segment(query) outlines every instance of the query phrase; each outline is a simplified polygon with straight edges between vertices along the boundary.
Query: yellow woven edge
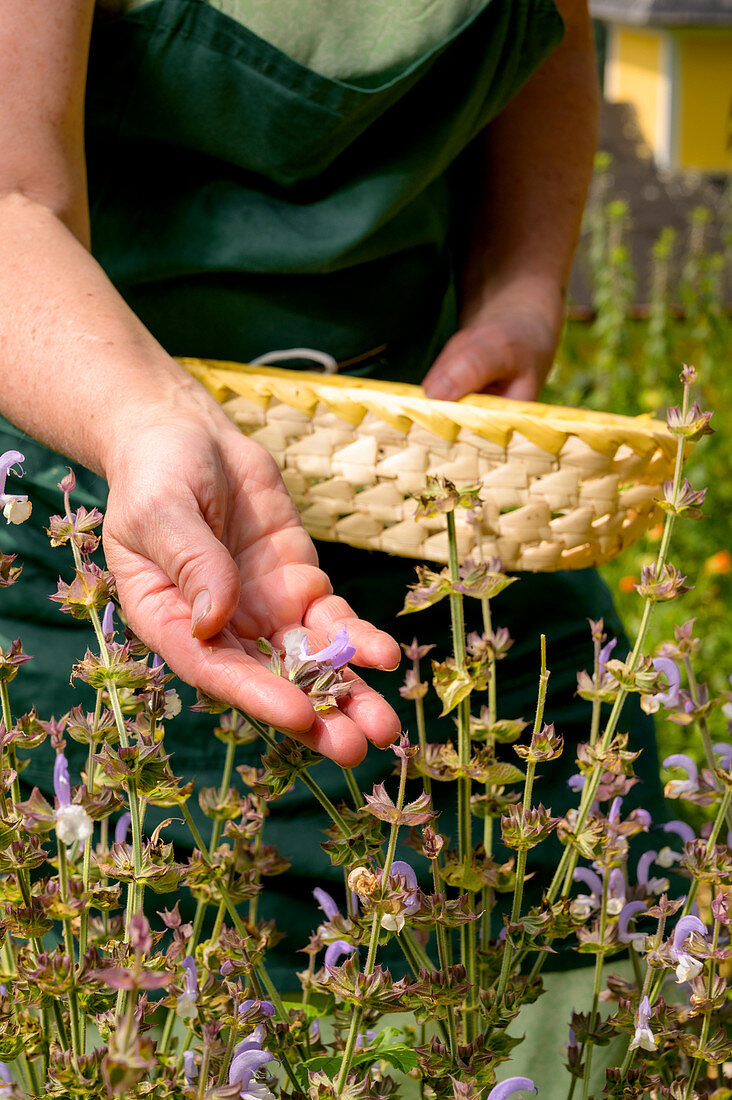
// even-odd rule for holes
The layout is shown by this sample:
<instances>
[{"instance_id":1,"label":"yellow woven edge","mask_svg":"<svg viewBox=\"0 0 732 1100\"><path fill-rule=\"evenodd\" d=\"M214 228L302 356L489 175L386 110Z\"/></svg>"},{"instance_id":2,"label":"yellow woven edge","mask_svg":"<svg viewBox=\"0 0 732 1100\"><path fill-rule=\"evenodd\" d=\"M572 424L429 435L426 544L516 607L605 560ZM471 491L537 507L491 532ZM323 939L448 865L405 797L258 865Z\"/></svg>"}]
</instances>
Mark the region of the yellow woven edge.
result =
<instances>
[{"instance_id":1,"label":"yellow woven edge","mask_svg":"<svg viewBox=\"0 0 732 1100\"><path fill-rule=\"evenodd\" d=\"M669 457L675 454L676 442L665 423L644 415L633 417L584 409L516 401L485 394L471 394L456 402L439 401L426 397L422 388L410 384L291 370L274 367L260 367L223 361L182 358L178 361L220 401L226 400L226 390L265 405L271 396L304 412L312 412L318 402L340 407L339 415L356 424L366 408L391 424L397 419L418 423L448 440L461 426L488 440L503 444L508 433L516 431L549 452L556 454L570 433L600 452L610 451L623 443L642 454L657 446Z\"/></svg>"},{"instance_id":2,"label":"yellow woven edge","mask_svg":"<svg viewBox=\"0 0 732 1100\"><path fill-rule=\"evenodd\" d=\"M416 520L414 494L423 491L428 474L442 475L461 485L481 481L483 506L471 525L458 515L459 552L465 557L481 552L500 557L506 568L535 571L581 568L606 562L637 540L658 517L662 482L673 474L677 442L664 423L646 416L630 417L473 394L456 403L427 399L420 386L211 360L181 359L182 365L207 388L240 428L272 453L309 532L316 538L423 560L445 562L449 553L443 520Z\"/></svg>"}]
</instances>

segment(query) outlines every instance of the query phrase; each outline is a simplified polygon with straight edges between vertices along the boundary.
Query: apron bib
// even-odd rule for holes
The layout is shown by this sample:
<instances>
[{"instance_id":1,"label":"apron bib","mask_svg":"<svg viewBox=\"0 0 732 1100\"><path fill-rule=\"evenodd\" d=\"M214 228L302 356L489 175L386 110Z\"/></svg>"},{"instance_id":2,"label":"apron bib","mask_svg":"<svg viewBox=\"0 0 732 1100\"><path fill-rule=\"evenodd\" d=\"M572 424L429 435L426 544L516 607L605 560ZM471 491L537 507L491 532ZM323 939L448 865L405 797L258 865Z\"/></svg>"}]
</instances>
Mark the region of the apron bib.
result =
<instances>
[{"instance_id":1,"label":"apron bib","mask_svg":"<svg viewBox=\"0 0 732 1100\"><path fill-rule=\"evenodd\" d=\"M358 86L318 76L201 0L156 0L131 14L98 23L93 34L87 100L87 147L94 254L131 306L170 353L244 361L275 347L312 346L345 361L385 345L360 371L418 383L457 324L456 272L470 172L470 144L561 38L562 24L552 0L490 0L452 35L388 83ZM623 634L608 591L594 571L527 577L502 595L494 611L497 625L506 625L518 642L499 668L501 716L530 717L535 706L539 631L547 633L552 676L547 719L555 721L567 740L566 753L538 794L558 811L569 803L564 780L574 771L572 743L589 735L589 707L574 698L576 669L591 665L592 653L586 618L605 616L610 634ZM15 714L37 705L44 717L91 699L68 685L70 663L88 643L88 627L60 614L47 600L59 573L69 576L69 555L50 550L43 526L62 503L56 486L66 462L3 421L0 444L27 454L24 488L35 504L31 522L2 532L3 552L17 552L26 565L20 583L0 595L0 640L6 645L18 635L34 657L9 689ZM262 915L275 917L288 939L274 958L273 976L289 982L316 918L311 889L340 879L320 848L322 813L298 788L272 807L267 836L292 860L292 871L266 887ZM411 563L334 545L320 546L322 565L356 610L407 641L415 628L443 654L450 651L449 632L440 608L404 625L394 620L414 572ZM201 785L219 785L222 754L211 752L211 718L189 712L172 723L166 739L177 773L197 776ZM627 713L633 740L647 748L640 766L644 806L660 813L660 789L650 721L638 711ZM87 471L78 470L75 504L104 507L106 486ZM399 677L379 674L368 677L399 710L406 730L414 727L412 707L398 696ZM371 751L356 776L365 791L391 771L391 756ZM318 767L318 780L334 801L346 796L340 771L326 762ZM22 778L50 790L51 757L32 759ZM66 747L73 773L84 767L84 748L71 743ZM446 736L433 702L428 711L435 739ZM256 745L238 750L237 763L258 763ZM452 806L442 805L441 831L454 832ZM189 845L187 829L172 827L166 835ZM548 866L557 856L548 846L540 850ZM194 693L183 691L184 707Z\"/></svg>"}]
</instances>

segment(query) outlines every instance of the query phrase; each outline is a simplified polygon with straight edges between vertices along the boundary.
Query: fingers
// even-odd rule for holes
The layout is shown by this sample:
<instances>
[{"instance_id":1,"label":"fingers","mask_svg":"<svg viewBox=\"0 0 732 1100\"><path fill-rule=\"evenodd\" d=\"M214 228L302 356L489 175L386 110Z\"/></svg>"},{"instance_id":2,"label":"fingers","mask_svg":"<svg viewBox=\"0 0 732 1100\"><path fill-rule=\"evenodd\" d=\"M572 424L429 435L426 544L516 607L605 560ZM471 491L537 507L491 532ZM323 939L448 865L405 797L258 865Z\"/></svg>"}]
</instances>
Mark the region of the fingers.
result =
<instances>
[{"instance_id":1,"label":"fingers","mask_svg":"<svg viewBox=\"0 0 732 1100\"><path fill-rule=\"evenodd\" d=\"M225 546L220 542L195 506L172 502L160 514L151 518L146 540L148 557L156 563L179 590L189 609L190 615L188 630L198 638L205 639L216 635L229 621L235 612L240 599L241 581L239 570Z\"/></svg>"},{"instance_id":2,"label":"fingers","mask_svg":"<svg viewBox=\"0 0 732 1100\"><path fill-rule=\"evenodd\" d=\"M339 626L346 626L351 643L357 648L354 662L363 667L376 668L385 671L393 671L398 667L401 659L401 651L399 646L389 634L378 629L370 623L357 617L349 605L344 599L333 594L329 594L313 601L303 618L303 625L317 634L323 643L332 640Z\"/></svg>"},{"instance_id":3,"label":"fingers","mask_svg":"<svg viewBox=\"0 0 732 1100\"><path fill-rule=\"evenodd\" d=\"M323 712L316 712L312 727L306 732L293 735L313 750L331 759L342 767L350 768L356 766L366 755L369 743L380 748L385 748L396 740L401 729L398 716L384 699L370 688L358 677L351 673L352 693L342 704L340 709L332 708Z\"/></svg>"},{"instance_id":4,"label":"fingers","mask_svg":"<svg viewBox=\"0 0 732 1100\"><path fill-rule=\"evenodd\" d=\"M512 378L515 373L515 365L509 348L488 333L462 329L448 342L423 381L423 387L428 397L441 400L457 400L471 393L480 393L507 378Z\"/></svg>"}]
</instances>

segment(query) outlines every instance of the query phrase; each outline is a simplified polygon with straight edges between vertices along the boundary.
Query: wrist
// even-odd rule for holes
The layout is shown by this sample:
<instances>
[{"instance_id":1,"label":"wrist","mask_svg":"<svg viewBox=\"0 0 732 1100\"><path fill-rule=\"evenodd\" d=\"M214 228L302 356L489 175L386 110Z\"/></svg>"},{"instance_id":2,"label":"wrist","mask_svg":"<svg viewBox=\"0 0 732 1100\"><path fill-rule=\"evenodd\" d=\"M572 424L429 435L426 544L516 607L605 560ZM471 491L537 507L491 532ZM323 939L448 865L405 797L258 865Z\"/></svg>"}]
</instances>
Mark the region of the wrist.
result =
<instances>
[{"instance_id":1,"label":"wrist","mask_svg":"<svg viewBox=\"0 0 732 1100\"><path fill-rule=\"evenodd\" d=\"M100 456L101 472L110 485L116 470L124 469L131 450L136 450L135 442L145 439L164 439L172 433L174 437L187 438L189 445L198 452L229 433L240 434L208 391L171 358L154 372L149 371L149 377L154 379L154 386L147 385L141 389L135 389L115 412L112 421L104 432Z\"/></svg>"},{"instance_id":2,"label":"wrist","mask_svg":"<svg viewBox=\"0 0 732 1100\"><path fill-rule=\"evenodd\" d=\"M546 327L548 337L554 344L558 341L565 315L566 292L561 280L557 275L522 271L511 275L494 276L483 281L482 285L466 298L461 309L460 319L461 327L475 327L492 320L507 311L521 311L531 315Z\"/></svg>"}]
</instances>

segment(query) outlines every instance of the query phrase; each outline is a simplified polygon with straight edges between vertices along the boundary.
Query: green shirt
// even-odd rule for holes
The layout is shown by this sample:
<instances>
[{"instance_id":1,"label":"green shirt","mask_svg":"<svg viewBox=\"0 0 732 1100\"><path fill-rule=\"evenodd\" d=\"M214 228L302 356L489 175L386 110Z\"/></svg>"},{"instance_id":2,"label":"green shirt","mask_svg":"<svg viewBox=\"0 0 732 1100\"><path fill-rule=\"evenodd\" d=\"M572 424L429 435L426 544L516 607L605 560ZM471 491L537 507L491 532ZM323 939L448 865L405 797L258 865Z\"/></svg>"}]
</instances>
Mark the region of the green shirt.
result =
<instances>
[{"instance_id":1,"label":"green shirt","mask_svg":"<svg viewBox=\"0 0 732 1100\"><path fill-rule=\"evenodd\" d=\"M388 78L398 73L445 38L484 4L485 0L209 0L212 6L246 26L256 34L302 64L327 77L349 81L373 77ZM140 7L151 0L127 0L127 9Z\"/></svg>"}]
</instances>

